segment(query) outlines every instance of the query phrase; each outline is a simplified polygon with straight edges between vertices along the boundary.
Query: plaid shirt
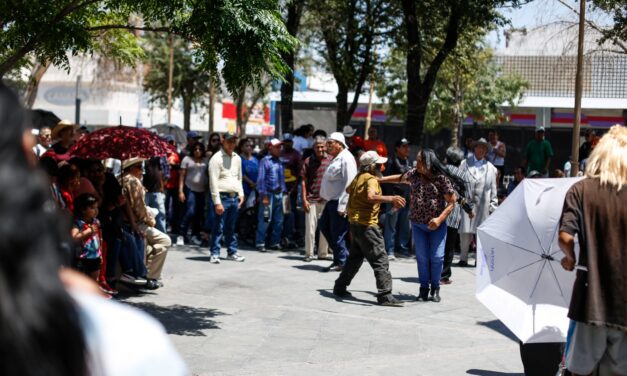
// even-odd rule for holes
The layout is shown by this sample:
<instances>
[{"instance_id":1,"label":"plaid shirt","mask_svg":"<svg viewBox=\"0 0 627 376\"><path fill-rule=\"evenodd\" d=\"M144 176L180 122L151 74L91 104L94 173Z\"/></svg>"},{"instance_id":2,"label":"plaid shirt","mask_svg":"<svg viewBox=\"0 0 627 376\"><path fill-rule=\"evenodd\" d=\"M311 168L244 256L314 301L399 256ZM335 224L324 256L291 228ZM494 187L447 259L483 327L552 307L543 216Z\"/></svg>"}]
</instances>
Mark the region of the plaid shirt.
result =
<instances>
[{"instance_id":1,"label":"plaid shirt","mask_svg":"<svg viewBox=\"0 0 627 376\"><path fill-rule=\"evenodd\" d=\"M471 189L468 176L466 170L459 169L458 167L448 164L446 167L448 171L452 176L456 176L464 181L465 189L465 194L464 198L469 202L471 201L470 193ZM458 229L461 221L461 206L456 203L455 207L447 219L447 226L449 227ZM456 194L458 198L462 196L456 190Z\"/></svg>"}]
</instances>

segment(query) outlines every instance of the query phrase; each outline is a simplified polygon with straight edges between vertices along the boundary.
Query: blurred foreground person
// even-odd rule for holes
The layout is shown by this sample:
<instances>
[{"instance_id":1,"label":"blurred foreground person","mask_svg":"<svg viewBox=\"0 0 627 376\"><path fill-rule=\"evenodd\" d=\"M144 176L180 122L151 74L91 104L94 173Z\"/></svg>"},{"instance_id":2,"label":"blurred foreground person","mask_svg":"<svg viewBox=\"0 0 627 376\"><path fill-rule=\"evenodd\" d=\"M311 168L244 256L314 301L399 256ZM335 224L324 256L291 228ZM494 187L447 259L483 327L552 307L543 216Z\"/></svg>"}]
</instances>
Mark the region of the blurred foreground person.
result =
<instances>
[{"instance_id":1,"label":"blurred foreground person","mask_svg":"<svg viewBox=\"0 0 627 376\"><path fill-rule=\"evenodd\" d=\"M586 178L574 184L567 193L560 223L559 244L565 255L561 262L564 269L571 271L575 269L575 264L579 264L568 315L571 320L572 335L567 346L566 363L568 370L577 375L589 375L598 368L600 375L627 375L627 239L624 234L627 227L627 128L615 125L599 142L590 155L585 173ZM574 254L575 235L578 239L580 253L577 261Z\"/></svg>"},{"instance_id":2,"label":"blurred foreground person","mask_svg":"<svg viewBox=\"0 0 627 376\"><path fill-rule=\"evenodd\" d=\"M60 268L64 257L59 245L69 239L70 223L57 211L50 195L46 178L35 170L34 141L30 132L24 125L24 113L14 93L0 84L0 176L0 248L0 355L0 376L86 376L90 375L121 376L146 374L157 375L184 375L188 373L181 359L172 346L159 323L139 311L102 299L94 282L76 272ZM137 346L137 337L147 342L151 346Z\"/></svg>"}]
</instances>

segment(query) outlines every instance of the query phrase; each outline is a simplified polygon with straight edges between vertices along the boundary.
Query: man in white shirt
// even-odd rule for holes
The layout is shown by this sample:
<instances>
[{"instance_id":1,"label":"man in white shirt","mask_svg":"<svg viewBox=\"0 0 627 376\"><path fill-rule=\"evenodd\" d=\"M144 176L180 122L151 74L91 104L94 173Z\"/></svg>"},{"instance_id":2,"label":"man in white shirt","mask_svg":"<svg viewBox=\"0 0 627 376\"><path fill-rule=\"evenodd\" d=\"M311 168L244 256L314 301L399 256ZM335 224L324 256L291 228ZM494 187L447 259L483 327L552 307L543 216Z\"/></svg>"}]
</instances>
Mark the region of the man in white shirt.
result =
<instances>
[{"instance_id":1,"label":"man in white shirt","mask_svg":"<svg viewBox=\"0 0 627 376\"><path fill-rule=\"evenodd\" d=\"M237 249L238 245L235 230L238 215L238 211L244 200L242 176L242 165L240 156L234 152L238 139L237 134L227 133L223 136L222 148L213 155L209 163L209 179L211 196L215 209L210 247L211 252L210 263L220 264L220 245L223 235L227 249L227 260L243 262L246 258L238 254Z\"/></svg>"},{"instance_id":2,"label":"man in white shirt","mask_svg":"<svg viewBox=\"0 0 627 376\"><path fill-rule=\"evenodd\" d=\"M327 240L334 254L333 262L326 271L341 271L348 256L348 251L345 241L348 231L348 221L346 217L346 209L349 194L345 190L357 174L356 161L346 145L344 135L339 132L333 132L327 140L327 152L333 158L323 176L320 191L320 196L326 203L318 224L320 230Z\"/></svg>"},{"instance_id":3,"label":"man in white shirt","mask_svg":"<svg viewBox=\"0 0 627 376\"><path fill-rule=\"evenodd\" d=\"M38 144L33 147L33 151L38 158L39 158L50 148L52 139L51 134L51 128L47 126L43 126L38 132Z\"/></svg>"}]
</instances>

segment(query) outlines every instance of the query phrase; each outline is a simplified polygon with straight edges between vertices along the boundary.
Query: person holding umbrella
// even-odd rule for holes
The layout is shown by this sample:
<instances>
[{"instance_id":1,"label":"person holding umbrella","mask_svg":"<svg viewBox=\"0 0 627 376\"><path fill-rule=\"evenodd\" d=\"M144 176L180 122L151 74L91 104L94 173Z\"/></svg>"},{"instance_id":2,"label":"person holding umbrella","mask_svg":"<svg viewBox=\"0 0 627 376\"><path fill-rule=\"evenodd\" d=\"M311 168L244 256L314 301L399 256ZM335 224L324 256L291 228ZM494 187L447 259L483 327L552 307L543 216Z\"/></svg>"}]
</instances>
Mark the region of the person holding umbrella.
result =
<instances>
[{"instance_id":1,"label":"person holding umbrella","mask_svg":"<svg viewBox=\"0 0 627 376\"><path fill-rule=\"evenodd\" d=\"M569 371L578 375L589 375L598 367L600 375L627 375L627 253L627 238L625 232L627 223L627 128L616 125L602 138L590 154L584 179L574 184L567 192L560 221L559 245L565 256L561 261L562 268L572 272L579 263L568 314L571 321L572 336L569 341L566 357L566 365ZM575 254L575 235L579 244L579 260Z\"/></svg>"}]
</instances>

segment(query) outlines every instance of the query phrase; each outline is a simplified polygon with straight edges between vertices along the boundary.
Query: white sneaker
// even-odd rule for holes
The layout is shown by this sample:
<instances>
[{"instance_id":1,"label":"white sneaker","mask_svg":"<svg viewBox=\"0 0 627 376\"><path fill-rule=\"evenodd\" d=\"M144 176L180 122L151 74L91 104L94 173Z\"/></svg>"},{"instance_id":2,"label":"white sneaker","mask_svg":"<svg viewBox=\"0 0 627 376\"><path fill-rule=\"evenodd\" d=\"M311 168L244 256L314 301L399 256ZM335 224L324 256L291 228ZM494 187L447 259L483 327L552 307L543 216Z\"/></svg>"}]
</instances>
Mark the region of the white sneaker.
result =
<instances>
[{"instance_id":1,"label":"white sneaker","mask_svg":"<svg viewBox=\"0 0 627 376\"><path fill-rule=\"evenodd\" d=\"M216 264L220 264L220 260L219 256L214 256L213 254L210 258L210 263Z\"/></svg>"},{"instance_id":2,"label":"white sneaker","mask_svg":"<svg viewBox=\"0 0 627 376\"><path fill-rule=\"evenodd\" d=\"M230 255L227 256L227 260L235 261L240 262L241 262L245 261L245 257L242 256L237 253Z\"/></svg>"},{"instance_id":3,"label":"white sneaker","mask_svg":"<svg viewBox=\"0 0 627 376\"><path fill-rule=\"evenodd\" d=\"M176 241L176 245L179 246L184 246L184 237L182 236L178 236Z\"/></svg>"},{"instance_id":4,"label":"white sneaker","mask_svg":"<svg viewBox=\"0 0 627 376\"><path fill-rule=\"evenodd\" d=\"M396 260L396 259L395 255L388 255L388 259L392 261L392 260Z\"/></svg>"}]
</instances>

